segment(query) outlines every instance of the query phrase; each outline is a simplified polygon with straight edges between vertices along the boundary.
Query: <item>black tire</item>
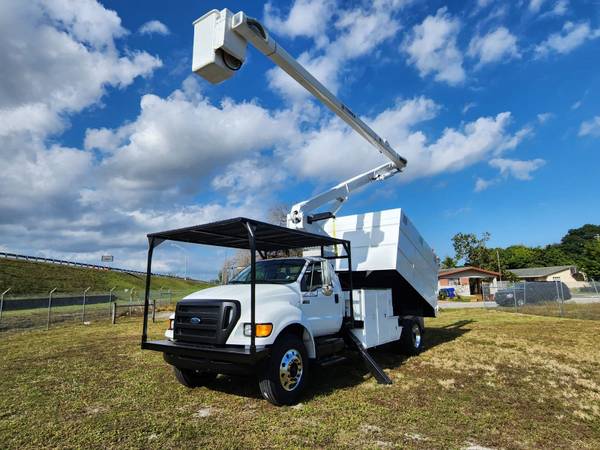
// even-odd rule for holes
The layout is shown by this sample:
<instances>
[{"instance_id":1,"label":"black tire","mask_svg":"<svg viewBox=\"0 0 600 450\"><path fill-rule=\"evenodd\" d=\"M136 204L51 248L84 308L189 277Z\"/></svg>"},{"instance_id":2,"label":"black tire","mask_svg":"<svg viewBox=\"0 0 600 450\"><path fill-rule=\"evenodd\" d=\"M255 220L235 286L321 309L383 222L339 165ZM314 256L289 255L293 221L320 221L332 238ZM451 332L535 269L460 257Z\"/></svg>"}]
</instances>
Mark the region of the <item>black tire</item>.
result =
<instances>
[{"instance_id":1,"label":"black tire","mask_svg":"<svg viewBox=\"0 0 600 450\"><path fill-rule=\"evenodd\" d=\"M272 347L271 354L259 374L259 388L263 397L275 406L295 404L306 385L309 369L308 355L302 340L298 336L287 334L278 338Z\"/></svg>"},{"instance_id":2,"label":"black tire","mask_svg":"<svg viewBox=\"0 0 600 450\"><path fill-rule=\"evenodd\" d=\"M203 386L211 382L216 378L217 374L208 372L202 372L189 369L185 369L176 367L173 367L176 379L183 385L189 388L193 388Z\"/></svg>"},{"instance_id":3,"label":"black tire","mask_svg":"<svg viewBox=\"0 0 600 450\"><path fill-rule=\"evenodd\" d=\"M401 353L409 356L413 356L417 355L421 352L423 344L423 329L418 321L410 319L404 319L402 322L402 331L399 343Z\"/></svg>"}]
</instances>

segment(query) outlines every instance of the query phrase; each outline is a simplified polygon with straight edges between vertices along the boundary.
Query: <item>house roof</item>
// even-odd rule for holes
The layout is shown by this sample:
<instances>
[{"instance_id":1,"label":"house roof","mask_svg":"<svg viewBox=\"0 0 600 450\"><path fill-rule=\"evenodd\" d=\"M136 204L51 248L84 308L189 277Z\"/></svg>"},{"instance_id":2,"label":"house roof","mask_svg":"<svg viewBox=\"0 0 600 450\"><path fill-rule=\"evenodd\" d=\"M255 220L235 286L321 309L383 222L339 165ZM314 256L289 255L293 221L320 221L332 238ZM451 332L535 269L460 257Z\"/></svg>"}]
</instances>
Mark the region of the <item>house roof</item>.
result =
<instances>
[{"instance_id":1,"label":"house roof","mask_svg":"<svg viewBox=\"0 0 600 450\"><path fill-rule=\"evenodd\" d=\"M564 266L538 267L536 268L512 269L510 271L520 278L543 277L550 276L550 275L570 269L576 269L576 267L571 265L566 265Z\"/></svg>"},{"instance_id":2,"label":"house roof","mask_svg":"<svg viewBox=\"0 0 600 450\"><path fill-rule=\"evenodd\" d=\"M443 278L447 277L451 275L459 275L462 273L471 271L478 272L490 276L496 277L500 276L500 273L483 269L478 267L470 266L463 267L447 269L440 269L438 274L438 278Z\"/></svg>"}]
</instances>

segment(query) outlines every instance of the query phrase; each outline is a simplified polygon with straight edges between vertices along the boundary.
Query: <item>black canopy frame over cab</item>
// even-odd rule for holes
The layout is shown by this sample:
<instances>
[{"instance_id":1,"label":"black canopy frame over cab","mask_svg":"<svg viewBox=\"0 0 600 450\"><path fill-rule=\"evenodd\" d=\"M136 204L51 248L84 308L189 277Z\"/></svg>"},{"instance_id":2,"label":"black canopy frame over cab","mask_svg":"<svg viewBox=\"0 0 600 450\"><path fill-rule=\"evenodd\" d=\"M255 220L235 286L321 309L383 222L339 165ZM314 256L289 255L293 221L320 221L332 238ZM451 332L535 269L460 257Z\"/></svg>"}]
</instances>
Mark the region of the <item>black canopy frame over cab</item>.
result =
<instances>
[{"instance_id":1,"label":"black canopy frame over cab","mask_svg":"<svg viewBox=\"0 0 600 450\"><path fill-rule=\"evenodd\" d=\"M256 350L255 340L256 278L256 252L264 256L269 252L315 247L321 247L321 255L325 257L325 247L341 245L346 255L327 258L348 258L350 307L350 315L346 318L346 323L353 327L352 271L351 248L350 241L288 228L242 217L215 222L184 228L148 234L149 245L148 249L142 339L142 348L155 349L152 342L148 342L147 335L150 296L152 257L154 249L164 241L173 241L249 250L251 258L251 336L250 355L255 354Z\"/></svg>"}]
</instances>

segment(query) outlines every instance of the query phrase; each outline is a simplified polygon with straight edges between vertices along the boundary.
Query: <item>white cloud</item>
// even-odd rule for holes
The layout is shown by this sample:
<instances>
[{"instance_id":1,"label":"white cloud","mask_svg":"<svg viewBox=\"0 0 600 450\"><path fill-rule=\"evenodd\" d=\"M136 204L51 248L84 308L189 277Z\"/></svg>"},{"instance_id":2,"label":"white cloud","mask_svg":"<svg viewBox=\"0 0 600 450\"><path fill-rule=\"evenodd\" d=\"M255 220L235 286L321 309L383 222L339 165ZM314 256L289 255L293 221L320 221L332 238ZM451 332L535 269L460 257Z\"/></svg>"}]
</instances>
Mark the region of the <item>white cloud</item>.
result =
<instances>
[{"instance_id":1,"label":"white cloud","mask_svg":"<svg viewBox=\"0 0 600 450\"><path fill-rule=\"evenodd\" d=\"M490 166L498 169L501 175L505 177L511 176L519 180L529 180L532 178L530 174L545 165L545 161L542 159L526 160L516 160L510 159L496 158L489 161Z\"/></svg>"},{"instance_id":2,"label":"white cloud","mask_svg":"<svg viewBox=\"0 0 600 450\"><path fill-rule=\"evenodd\" d=\"M409 55L409 62L417 67L422 78L430 74L435 74L434 79L452 85L457 85L465 81L465 73L462 66L463 58L461 53L457 46L457 37L461 27L459 19L453 17L447 12L447 8L440 8L434 16L429 16L420 24L414 26L412 32L402 45L402 50Z\"/></svg>"},{"instance_id":3,"label":"white cloud","mask_svg":"<svg viewBox=\"0 0 600 450\"><path fill-rule=\"evenodd\" d=\"M161 66L161 61L145 52L133 51L123 55L116 48L115 40L126 34L117 15L93 0L75 1L68 0L52 1L41 0L24 2L16 0L8 0L0 3L0 100L1 134L32 133L39 137L60 131L66 124L64 115L77 112L100 100L109 86L126 87L138 76L149 76L156 68ZM26 115L33 120L22 120Z\"/></svg>"},{"instance_id":4,"label":"white cloud","mask_svg":"<svg viewBox=\"0 0 600 450\"><path fill-rule=\"evenodd\" d=\"M509 131L511 116L508 112L498 114L496 117L482 117L466 124L460 129L446 128L435 141L429 142L423 132L413 130L419 123L436 117L440 107L431 100L423 97L413 99L398 102L395 106L384 111L372 118L362 118L370 125L408 160L408 166L398 178L405 181L426 177L448 172L455 172L488 158L497 156L508 150L515 148L529 133L528 129L519 130L513 133ZM351 176L387 161L361 138L344 125L337 119L332 119L321 124L320 128L306 134L303 144L287 155L288 165L293 163L297 169L296 176L326 182L331 182Z\"/></svg>"},{"instance_id":5,"label":"white cloud","mask_svg":"<svg viewBox=\"0 0 600 450\"><path fill-rule=\"evenodd\" d=\"M551 11L551 15L557 16L561 16L565 15L568 11L568 8L569 4L568 0L558 0L554 5L553 9Z\"/></svg>"},{"instance_id":6,"label":"white cloud","mask_svg":"<svg viewBox=\"0 0 600 450\"><path fill-rule=\"evenodd\" d=\"M530 12L535 13L539 12L541 8L541 7L545 1L546 0L530 0L528 8Z\"/></svg>"},{"instance_id":7,"label":"white cloud","mask_svg":"<svg viewBox=\"0 0 600 450\"><path fill-rule=\"evenodd\" d=\"M505 62L511 59L521 57L517 44L517 38L504 27L499 27L484 36L475 36L469 44L468 53L470 57L478 59L477 67L496 62L501 61Z\"/></svg>"},{"instance_id":8,"label":"white cloud","mask_svg":"<svg viewBox=\"0 0 600 450\"><path fill-rule=\"evenodd\" d=\"M530 180L532 179L531 173L546 165L546 161L542 159L524 160L520 160L501 158L494 158L489 161L490 166L499 170L499 176L491 179L486 179L479 177L476 180L474 191L476 192L480 192L487 189L492 186L497 184L510 177L523 181Z\"/></svg>"},{"instance_id":9,"label":"white cloud","mask_svg":"<svg viewBox=\"0 0 600 450\"><path fill-rule=\"evenodd\" d=\"M345 68L352 60L371 54L375 48L395 35L400 28L400 24L393 14L405 5L408 1L379 0L353 9L327 8L328 12L305 23L311 25L310 31L304 31L300 25L291 25L287 32L290 37L301 36L312 37L317 44L317 50L303 53L296 59L332 92L337 93L340 81L345 72ZM278 68L273 68L267 72L270 87L283 95L286 99L296 102L304 100L309 94L284 72ZM287 18L283 18L276 14L273 6L265 9L267 21L285 33L285 24L289 21L296 24L296 17L304 17L310 14L319 2L296 0ZM323 39L326 29L331 30L332 38Z\"/></svg>"},{"instance_id":10,"label":"white cloud","mask_svg":"<svg viewBox=\"0 0 600 450\"><path fill-rule=\"evenodd\" d=\"M591 30L589 22L581 22L576 24L572 22L566 22L560 32L552 34L535 48L536 56L541 57L545 56L552 52L563 54L569 53L586 42L600 37L600 29Z\"/></svg>"},{"instance_id":11,"label":"white cloud","mask_svg":"<svg viewBox=\"0 0 600 450\"><path fill-rule=\"evenodd\" d=\"M283 18L280 10L270 2L266 3L264 7L264 22L268 29L273 31L277 35L291 38L302 37L307 37L312 38L321 46L325 45L328 41L327 32L327 27L337 8L334 0L296 0L289 11L287 17Z\"/></svg>"},{"instance_id":12,"label":"white cloud","mask_svg":"<svg viewBox=\"0 0 600 450\"><path fill-rule=\"evenodd\" d=\"M258 195L266 189L273 191L278 189L287 176L287 170L275 165L272 160L254 158L231 163L220 173L214 177L211 183L212 187L226 194L229 203L236 204L243 200L249 195Z\"/></svg>"},{"instance_id":13,"label":"white cloud","mask_svg":"<svg viewBox=\"0 0 600 450\"><path fill-rule=\"evenodd\" d=\"M159 34L160 35L169 35L170 32L167 26L163 23L157 20L152 20L145 23L139 28L138 32L143 35Z\"/></svg>"},{"instance_id":14,"label":"white cloud","mask_svg":"<svg viewBox=\"0 0 600 450\"><path fill-rule=\"evenodd\" d=\"M487 189L498 181L494 179L485 179L478 177L475 184L475 189L474 187L475 192L480 192Z\"/></svg>"},{"instance_id":15,"label":"white cloud","mask_svg":"<svg viewBox=\"0 0 600 450\"><path fill-rule=\"evenodd\" d=\"M582 104L582 100L579 100L575 102L571 105L571 109L573 110L576 110L580 108Z\"/></svg>"},{"instance_id":16,"label":"white cloud","mask_svg":"<svg viewBox=\"0 0 600 450\"><path fill-rule=\"evenodd\" d=\"M221 168L230 162L242 159L250 153L260 151L294 140L297 134L294 115L290 112L271 112L251 102L235 103L227 98L219 105L214 105L196 91L190 90L177 90L164 99L155 95L144 95L141 100L141 110L139 116L133 121L113 130L88 130L86 134L86 145L108 152L99 169L110 178L112 187L129 207L136 207L152 196L155 202L169 202L185 193L192 195L206 187L205 178L211 175L215 169ZM106 195L105 190L98 193L90 193L90 199L97 201L97 195Z\"/></svg>"},{"instance_id":17,"label":"white cloud","mask_svg":"<svg viewBox=\"0 0 600 450\"><path fill-rule=\"evenodd\" d=\"M470 102L466 104L465 104L462 110L462 114L464 115L465 114L470 110L476 107L478 103L474 102Z\"/></svg>"},{"instance_id":18,"label":"white cloud","mask_svg":"<svg viewBox=\"0 0 600 450\"><path fill-rule=\"evenodd\" d=\"M110 86L123 88L132 83L137 76L149 76L161 64L160 60L144 52L134 51L123 54L116 48L116 40L127 34L117 14L92 0L60 0L54 1L36 0L27 2L5 1L0 3L0 154L3 164L3 175L0 179L0 223L20 221L30 213L39 221L41 216L54 217L60 215L71 218L78 206L79 191L90 182L90 173L93 163L93 155L77 149L46 143L48 137L60 132L69 125L69 116L98 102Z\"/></svg>"},{"instance_id":19,"label":"white cloud","mask_svg":"<svg viewBox=\"0 0 600 450\"><path fill-rule=\"evenodd\" d=\"M554 117L554 114L549 112L547 112L543 113L537 114L537 118L539 123L542 124L546 123L546 122Z\"/></svg>"},{"instance_id":20,"label":"white cloud","mask_svg":"<svg viewBox=\"0 0 600 450\"><path fill-rule=\"evenodd\" d=\"M595 117L587 121L582 122L579 131L578 135L582 137L587 136L600 137L600 116L595 116Z\"/></svg>"}]
</instances>

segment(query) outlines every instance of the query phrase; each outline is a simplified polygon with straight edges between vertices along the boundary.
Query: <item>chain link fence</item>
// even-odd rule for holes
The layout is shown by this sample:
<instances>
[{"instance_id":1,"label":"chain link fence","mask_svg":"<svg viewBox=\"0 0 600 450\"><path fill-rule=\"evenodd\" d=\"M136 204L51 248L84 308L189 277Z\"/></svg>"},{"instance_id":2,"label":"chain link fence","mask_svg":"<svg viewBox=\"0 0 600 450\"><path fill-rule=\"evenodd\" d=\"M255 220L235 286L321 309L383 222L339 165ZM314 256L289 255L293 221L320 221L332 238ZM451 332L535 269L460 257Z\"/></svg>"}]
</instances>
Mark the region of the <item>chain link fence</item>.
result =
<instances>
[{"instance_id":1,"label":"chain link fence","mask_svg":"<svg viewBox=\"0 0 600 450\"><path fill-rule=\"evenodd\" d=\"M596 281L567 283L557 280L553 281L529 281L509 282L503 281L495 283L482 283L483 298L485 307L520 313L570 318L600 320L600 283Z\"/></svg>"},{"instance_id":2,"label":"chain link fence","mask_svg":"<svg viewBox=\"0 0 600 450\"><path fill-rule=\"evenodd\" d=\"M0 293L0 331L34 328L48 328L61 324L75 323L86 324L99 321L114 322L120 317L143 316L144 292L135 288L104 291L95 291L88 288L79 292L62 292L56 288L44 293L33 293L26 295L11 295L10 288ZM175 304L190 292L165 289L151 290L150 297L151 308L149 312L154 316L155 312L174 310Z\"/></svg>"}]
</instances>

